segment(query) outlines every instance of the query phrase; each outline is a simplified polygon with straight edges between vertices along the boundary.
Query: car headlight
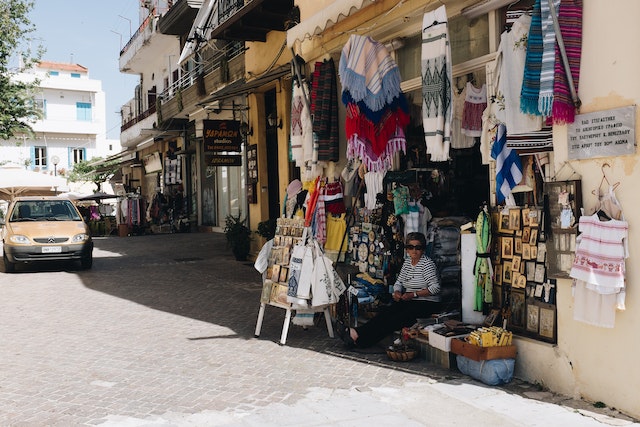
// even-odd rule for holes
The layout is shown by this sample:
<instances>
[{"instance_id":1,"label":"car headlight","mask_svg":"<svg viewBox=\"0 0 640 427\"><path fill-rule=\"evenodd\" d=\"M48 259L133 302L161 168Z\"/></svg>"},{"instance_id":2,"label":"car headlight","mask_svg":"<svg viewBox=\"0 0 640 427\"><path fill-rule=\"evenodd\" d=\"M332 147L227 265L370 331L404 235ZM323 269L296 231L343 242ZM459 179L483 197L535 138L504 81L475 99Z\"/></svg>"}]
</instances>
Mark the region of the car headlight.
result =
<instances>
[{"instance_id":1,"label":"car headlight","mask_svg":"<svg viewBox=\"0 0 640 427\"><path fill-rule=\"evenodd\" d=\"M13 243L22 244L26 244L30 243L30 241L28 237L21 235L13 235L8 239Z\"/></svg>"},{"instance_id":2,"label":"car headlight","mask_svg":"<svg viewBox=\"0 0 640 427\"><path fill-rule=\"evenodd\" d=\"M80 243L89 240L90 236L89 235L85 233L81 233L81 234L74 235L72 239L71 238L72 243Z\"/></svg>"}]
</instances>

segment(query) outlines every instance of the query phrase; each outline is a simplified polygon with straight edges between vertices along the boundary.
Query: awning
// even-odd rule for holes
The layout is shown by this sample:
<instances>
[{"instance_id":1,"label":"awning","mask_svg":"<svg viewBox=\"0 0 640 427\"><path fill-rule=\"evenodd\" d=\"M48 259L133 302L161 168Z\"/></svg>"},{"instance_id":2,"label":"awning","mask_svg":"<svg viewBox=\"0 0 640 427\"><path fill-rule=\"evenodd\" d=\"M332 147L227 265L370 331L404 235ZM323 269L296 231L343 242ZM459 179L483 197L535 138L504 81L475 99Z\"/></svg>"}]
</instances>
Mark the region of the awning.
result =
<instances>
[{"instance_id":1,"label":"awning","mask_svg":"<svg viewBox=\"0 0 640 427\"><path fill-rule=\"evenodd\" d=\"M332 4L324 8L319 12L303 21L287 31L287 43L288 47L292 47L297 40L302 41L307 38L323 33L327 29L365 7L377 1L378 0L335 0Z\"/></svg>"},{"instance_id":2,"label":"awning","mask_svg":"<svg viewBox=\"0 0 640 427\"><path fill-rule=\"evenodd\" d=\"M211 26L212 14L217 22L217 0L204 0L195 18L191 29L187 38L179 59L178 60L178 65L181 65L192 54L198 50L200 44L207 41L211 32Z\"/></svg>"},{"instance_id":3,"label":"awning","mask_svg":"<svg viewBox=\"0 0 640 427\"><path fill-rule=\"evenodd\" d=\"M197 104L201 106L206 106L214 101L226 99L237 96L250 93L257 88L291 73L291 69L288 64L276 68L258 78L246 82L244 79L237 80L210 94L209 98Z\"/></svg>"}]
</instances>

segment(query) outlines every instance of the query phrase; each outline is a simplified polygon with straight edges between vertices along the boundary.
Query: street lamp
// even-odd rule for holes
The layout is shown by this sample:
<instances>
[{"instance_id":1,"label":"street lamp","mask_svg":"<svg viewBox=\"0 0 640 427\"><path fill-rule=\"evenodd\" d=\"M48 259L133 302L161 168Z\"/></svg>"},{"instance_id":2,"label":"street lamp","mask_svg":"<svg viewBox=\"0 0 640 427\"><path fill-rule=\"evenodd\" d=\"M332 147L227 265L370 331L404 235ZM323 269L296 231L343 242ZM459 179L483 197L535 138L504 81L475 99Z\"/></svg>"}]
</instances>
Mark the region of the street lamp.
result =
<instances>
[{"instance_id":1,"label":"street lamp","mask_svg":"<svg viewBox=\"0 0 640 427\"><path fill-rule=\"evenodd\" d=\"M59 157L54 155L54 156L51 157L51 161L54 166L54 176L57 176L57 165L58 165L60 161Z\"/></svg>"}]
</instances>

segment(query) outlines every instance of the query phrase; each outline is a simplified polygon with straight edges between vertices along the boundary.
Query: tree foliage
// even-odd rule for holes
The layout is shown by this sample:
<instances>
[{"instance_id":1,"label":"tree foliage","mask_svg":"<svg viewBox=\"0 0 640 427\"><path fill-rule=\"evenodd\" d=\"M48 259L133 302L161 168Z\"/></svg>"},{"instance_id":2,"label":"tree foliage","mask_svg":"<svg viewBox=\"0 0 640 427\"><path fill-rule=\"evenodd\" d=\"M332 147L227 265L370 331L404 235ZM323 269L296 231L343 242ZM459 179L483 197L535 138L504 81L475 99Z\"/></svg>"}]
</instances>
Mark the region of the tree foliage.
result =
<instances>
[{"instance_id":1,"label":"tree foliage","mask_svg":"<svg viewBox=\"0 0 640 427\"><path fill-rule=\"evenodd\" d=\"M82 161L74 165L72 170L68 173L68 179L73 182L80 182L82 181L95 183L99 189L101 183L106 181L121 168L117 160L101 162L99 161L103 159L99 157L95 157L88 161Z\"/></svg>"},{"instance_id":2,"label":"tree foliage","mask_svg":"<svg viewBox=\"0 0 640 427\"><path fill-rule=\"evenodd\" d=\"M19 133L28 133L32 131L30 123L34 123L41 113L34 101L34 95L38 89L39 81L35 79L28 81L21 81L15 78L16 74L31 67L40 60L44 51L40 45L34 51L31 46L32 39L30 35L35 29L28 16L34 4L32 0L0 0L0 138L7 140ZM12 58L21 58L17 66L12 66Z\"/></svg>"}]
</instances>

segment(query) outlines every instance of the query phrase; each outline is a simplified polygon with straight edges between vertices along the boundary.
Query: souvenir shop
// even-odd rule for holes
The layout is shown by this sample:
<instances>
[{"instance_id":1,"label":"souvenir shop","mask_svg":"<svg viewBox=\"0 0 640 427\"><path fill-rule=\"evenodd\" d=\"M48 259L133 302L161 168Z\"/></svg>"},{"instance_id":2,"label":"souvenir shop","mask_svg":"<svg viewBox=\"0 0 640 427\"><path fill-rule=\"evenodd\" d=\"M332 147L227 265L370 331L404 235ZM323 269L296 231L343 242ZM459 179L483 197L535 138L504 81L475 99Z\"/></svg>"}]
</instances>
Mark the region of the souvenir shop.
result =
<instances>
[{"instance_id":1,"label":"souvenir shop","mask_svg":"<svg viewBox=\"0 0 640 427\"><path fill-rule=\"evenodd\" d=\"M290 182L271 252L261 252L265 285L262 303L292 304L305 316L330 302L340 302L346 288L355 296L345 309L350 322L375 315L378 305L389 303L389 292L405 256L404 241L408 232L419 231L427 235L427 255L436 261L442 282L443 311L479 325L487 318L517 334L544 342L557 343L556 279L573 277L577 229L582 206L580 178L551 167L553 156L552 126L573 124L579 103L575 89L579 80L580 38L570 32L564 36L565 49L556 49L551 12L538 1L523 1L500 10L503 31L493 59L459 64L462 38L469 37L468 16L457 14L450 22L444 5L422 15L420 33L403 39L401 45L379 43L373 36L350 34L338 53L309 63L299 57L292 61L293 76L291 110L290 151L301 178ZM319 280L313 262L305 264L304 259L322 259L322 277L328 277L319 302L314 302L312 285ZM566 29L581 12L581 6L566 7L558 13L561 28ZM305 230L304 235L291 235L292 228ZM566 62L568 73L553 63ZM615 295L623 289L615 284ZM599 313L608 319L612 313ZM421 61L406 61L417 56Z\"/></svg>"}]
</instances>

